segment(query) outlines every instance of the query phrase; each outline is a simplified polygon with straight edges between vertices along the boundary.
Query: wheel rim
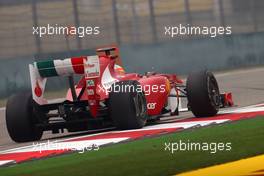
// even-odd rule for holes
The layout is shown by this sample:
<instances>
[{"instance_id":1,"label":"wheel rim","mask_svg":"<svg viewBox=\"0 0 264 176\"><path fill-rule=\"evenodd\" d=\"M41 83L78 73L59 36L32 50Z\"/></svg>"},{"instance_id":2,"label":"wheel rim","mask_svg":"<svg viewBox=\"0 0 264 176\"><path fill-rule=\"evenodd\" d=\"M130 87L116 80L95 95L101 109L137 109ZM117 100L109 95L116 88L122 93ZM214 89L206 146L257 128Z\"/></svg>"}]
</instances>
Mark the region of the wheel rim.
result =
<instances>
[{"instance_id":1,"label":"wheel rim","mask_svg":"<svg viewBox=\"0 0 264 176\"><path fill-rule=\"evenodd\" d=\"M216 106L219 106L220 104L220 98L219 100L220 94L217 82L215 78L211 76L208 79L208 93L210 101Z\"/></svg>"},{"instance_id":2,"label":"wheel rim","mask_svg":"<svg viewBox=\"0 0 264 176\"><path fill-rule=\"evenodd\" d=\"M145 118L146 110L145 106L146 102L142 93L137 93L137 94L134 99L134 103L136 112L136 116L141 118L143 119Z\"/></svg>"}]
</instances>

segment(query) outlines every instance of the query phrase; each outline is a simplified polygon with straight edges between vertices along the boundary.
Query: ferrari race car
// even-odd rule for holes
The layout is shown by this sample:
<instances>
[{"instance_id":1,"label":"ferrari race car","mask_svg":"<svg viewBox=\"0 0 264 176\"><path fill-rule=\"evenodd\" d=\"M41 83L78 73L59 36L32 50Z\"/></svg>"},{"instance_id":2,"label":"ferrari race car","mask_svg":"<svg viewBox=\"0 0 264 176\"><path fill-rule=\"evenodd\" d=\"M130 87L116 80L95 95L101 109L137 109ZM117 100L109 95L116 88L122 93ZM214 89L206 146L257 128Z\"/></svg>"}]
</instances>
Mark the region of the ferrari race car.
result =
<instances>
[{"instance_id":1,"label":"ferrari race car","mask_svg":"<svg viewBox=\"0 0 264 176\"><path fill-rule=\"evenodd\" d=\"M187 78L186 84L174 74L160 74L152 72L148 72L143 75L135 73L125 73L124 69L118 63L119 57L118 48L113 47L97 49L97 55L77 57L60 60L41 60L29 65L32 92L24 92L11 96L8 100L6 108L6 124L10 137L16 142L22 142L40 140L44 131L50 130L54 133L63 132L65 128L70 132L72 132L110 127L115 127L122 130L143 128L150 121L159 120L163 114L178 115L183 110L181 100L187 97L187 110L191 110L196 117L209 117L217 114L219 108L233 105L232 97L231 93L220 94L217 82L213 74L208 71L203 71L192 73ZM67 78L69 83L69 89L64 100L59 101L47 101L44 97L45 86L48 78L57 76L63 76ZM82 77L75 86L73 74L77 74Z\"/></svg>"}]
</instances>

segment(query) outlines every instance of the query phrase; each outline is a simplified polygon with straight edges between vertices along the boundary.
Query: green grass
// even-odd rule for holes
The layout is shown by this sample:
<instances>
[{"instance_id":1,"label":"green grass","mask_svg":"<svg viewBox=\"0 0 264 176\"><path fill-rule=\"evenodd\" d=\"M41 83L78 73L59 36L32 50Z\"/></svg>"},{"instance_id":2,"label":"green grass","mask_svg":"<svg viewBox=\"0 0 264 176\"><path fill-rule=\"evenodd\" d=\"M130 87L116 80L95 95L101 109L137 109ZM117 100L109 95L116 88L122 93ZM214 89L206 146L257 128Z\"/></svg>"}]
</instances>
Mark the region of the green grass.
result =
<instances>
[{"instance_id":1,"label":"green grass","mask_svg":"<svg viewBox=\"0 0 264 176\"><path fill-rule=\"evenodd\" d=\"M149 138L132 142L119 144L101 148L99 151L87 152L83 154L76 153L47 159L34 161L16 165L0 169L0 175L11 176L11 175L28 176L34 175L43 176L54 175L58 176L71 175L78 176L97 175L170 175L186 171L239 159L264 153L264 117L259 117L254 119L244 120L233 123L207 127L198 129L194 129L153 138ZM178 142L179 140L183 141L198 142L232 142L232 151L219 151L213 154L207 151L178 151L173 154L164 150L165 146L164 143L174 142Z\"/></svg>"}]
</instances>

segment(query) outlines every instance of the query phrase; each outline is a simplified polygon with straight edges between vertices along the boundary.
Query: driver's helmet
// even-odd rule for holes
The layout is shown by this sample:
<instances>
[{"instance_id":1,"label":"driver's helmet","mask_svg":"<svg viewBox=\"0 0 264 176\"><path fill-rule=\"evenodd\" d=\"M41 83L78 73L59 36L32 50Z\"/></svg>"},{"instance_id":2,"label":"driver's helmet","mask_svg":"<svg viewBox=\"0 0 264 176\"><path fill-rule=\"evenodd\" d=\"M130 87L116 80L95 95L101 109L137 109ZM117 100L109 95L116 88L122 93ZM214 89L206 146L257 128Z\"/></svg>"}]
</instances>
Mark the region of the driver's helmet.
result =
<instances>
[{"instance_id":1,"label":"driver's helmet","mask_svg":"<svg viewBox=\"0 0 264 176\"><path fill-rule=\"evenodd\" d=\"M124 68L119 65L115 64L114 67L115 72L119 73L120 74L125 74L125 70L123 69Z\"/></svg>"}]
</instances>

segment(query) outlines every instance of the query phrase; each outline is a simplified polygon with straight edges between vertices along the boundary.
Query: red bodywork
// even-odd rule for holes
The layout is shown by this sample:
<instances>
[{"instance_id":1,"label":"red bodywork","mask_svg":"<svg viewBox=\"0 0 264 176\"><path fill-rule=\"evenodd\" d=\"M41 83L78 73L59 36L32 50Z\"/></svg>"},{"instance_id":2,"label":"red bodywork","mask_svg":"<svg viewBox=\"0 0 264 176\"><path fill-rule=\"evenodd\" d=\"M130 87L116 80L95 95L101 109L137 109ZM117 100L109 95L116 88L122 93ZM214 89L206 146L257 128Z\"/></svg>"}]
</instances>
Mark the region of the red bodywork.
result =
<instances>
[{"instance_id":1,"label":"red bodywork","mask_svg":"<svg viewBox=\"0 0 264 176\"><path fill-rule=\"evenodd\" d=\"M147 111L149 116L155 115L159 115L167 102L168 96L172 87L183 84L183 81L173 74L159 74L151 73L142 75L135 73L127 73L121 72L115 68L116 62L117 61L116 57L104 55L99 55L100 67L100 76L96 78L91 78L87 79L84 75L80 80L76 86L76 92L77 96L78 96L82 88L86 86L86 90L81 97L81 100L87 100L89 104L90 110L93 117L96 117L98 108L100 101L104 101L108 98L109 94L106 88L105 84L108 84L108 87L115 82L127 80L136 80L140 83L142 87L144 87L147 104L151 106L151 105L156 104L153 106L148 108ZM71 91L68 91L67 96L68 100L72 101ZM90 85L86 84L91 80L94 82L94 85ZM90 94L87 92L94 92L94 94Z\"/></svg>"},{"instance_id":2,"label":"red bodywork","mask_svg":"<svg viewBox=\"0 0 264 176\"><path fill-rule=\"evenodd\" d=\"M81 91L85 86L86 91L84 91L80 99L81 100L87 100L90 108L90 112L93 117L96 117L97 115L100 104L100 102L104 102L109 96L108 90L115 82L127 80L137 80L142 87L146 88L153 87L150 89L144 89L144 91L147 103L147 112L149 116L160 115L162 111L168 104L168 99L170 94L174 92L174 96L177 100L177 107L179 104L180 87L184 87L183 81L174 74L158 74L150 72L144 75L136 73L125 73L122 67L117 48L115 48L115 54L110 56L110 53L98 52L100 67L100 73L98 77L92 78L88 78L85 76L83 76L75 87L76 93L78 97ZM222 103L223 107L229 106L233 106L232 93L225 93L221 94L222 98ZM67 93L67 100L73 101L70 89ZM81 60L86 57L80 57L80 61ZM116 69L115 67L119 65ZM89 84L91 82L94 84ZM83 73L83 70L80 71Z\"/></svg>"}]
</instances>

